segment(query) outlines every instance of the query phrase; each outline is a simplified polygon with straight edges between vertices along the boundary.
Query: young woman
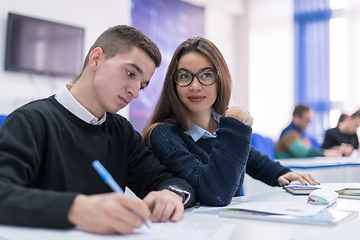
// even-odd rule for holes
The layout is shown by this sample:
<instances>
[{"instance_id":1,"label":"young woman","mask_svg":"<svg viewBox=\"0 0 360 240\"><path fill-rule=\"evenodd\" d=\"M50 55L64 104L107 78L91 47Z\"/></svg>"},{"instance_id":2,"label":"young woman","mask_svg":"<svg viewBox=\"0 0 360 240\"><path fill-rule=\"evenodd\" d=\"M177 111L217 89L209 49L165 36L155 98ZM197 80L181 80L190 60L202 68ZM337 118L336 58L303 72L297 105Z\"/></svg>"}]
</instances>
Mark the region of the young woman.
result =
<instances>
[{"instance_id":1,"label":"young woman","mask_svg":"<svg viewBox=\"0 0 360 240\"><path fill-rule=\"evenodd\" d=\"M351 154L354 149L359 149L359 140L356 132L360 125L360 110L358 110L350 116L345 114L342 114L339 119L337 127L327 130L322 148L327 149L333 148L337 146L342 150L343 155L347 156Z\"/></svg>"},{"instance_id":2,"label":"young woman","mask_svg":"<svg viewBox=\"0 0 360 240\"><path fill-rule=\"evenodd\" d=\"M263 155L250 146L252 118L244 108L238 107L228 108L231 92L231 77L226 63L222 55L215 45L207 39L196 37L183 42L176 50L168 68L162 92L151 120L144 129L143 136L147 145L152 148L162 162L176 176L187 180L196 190L198 199L204 205L221 206L229 204L234 196L239 196L245 173L272 186L278 186L285 185L292 181L299 180L304 186L306 181L311 184L316 184L317 180L309 174L292 172L287 168Z\"/></svg>"}]
</instances>

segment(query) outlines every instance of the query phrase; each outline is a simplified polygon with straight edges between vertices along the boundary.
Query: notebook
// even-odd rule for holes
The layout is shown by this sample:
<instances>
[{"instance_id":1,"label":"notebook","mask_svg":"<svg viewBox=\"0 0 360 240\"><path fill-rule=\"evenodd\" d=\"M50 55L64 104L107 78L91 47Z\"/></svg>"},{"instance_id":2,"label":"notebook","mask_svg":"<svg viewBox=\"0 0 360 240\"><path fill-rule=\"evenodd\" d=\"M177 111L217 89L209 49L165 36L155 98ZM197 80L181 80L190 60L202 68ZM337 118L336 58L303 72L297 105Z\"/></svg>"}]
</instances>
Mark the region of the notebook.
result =
<instances>
[{"instance_id":1,"label":"notebook","mask_svg":"<svg viewBox=\"0 0 360 240\"><path fill-rule=\"evenodd\" d=\"M324 184L313 186L291 185L286 186L282 187L288 192L294 195L307 195L311 193L313 191L320 188L325 189L331 190L339 193L339 198L351 198L360 199L360 184L358 183L322 183Z\"/></svg>"},{"instance_id":2,"label":"notebook","mask_svg":"<svg viewBox=\"0 0 360 240\"><path fill-rule=\"evenodd\" d=\"M301 224L319 225L322 226L334 226L341 222L350 220L355 218L359 215L357 211L353 211L335 210L327 208L316 214L312 216L301 216L285 215L268 213L248 210L238 209L228 209L220 212L220 217L226 217L248 219L255 220L272 221Z\"/></svg>"}]
</instances>

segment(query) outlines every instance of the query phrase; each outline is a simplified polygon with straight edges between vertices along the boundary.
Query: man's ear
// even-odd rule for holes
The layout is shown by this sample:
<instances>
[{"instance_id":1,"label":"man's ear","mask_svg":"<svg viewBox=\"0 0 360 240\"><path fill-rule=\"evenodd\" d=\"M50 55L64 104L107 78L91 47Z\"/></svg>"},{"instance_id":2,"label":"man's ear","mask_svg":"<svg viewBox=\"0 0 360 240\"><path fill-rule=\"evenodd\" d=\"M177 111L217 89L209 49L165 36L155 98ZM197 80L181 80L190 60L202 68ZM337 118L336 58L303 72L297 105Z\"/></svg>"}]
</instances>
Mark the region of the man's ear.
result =
<instances>
[{"instance_id":1,"label":"man's ear","mask_svg":"<svg viewBox=\"0 0 360 240\"><path fill-rule=\"evenodd\" d=\"M102 59L104 55L103 50L99 47L95 47L97 48L93 49L89 56L89 62L90 68L94 71L96 71L98 68L99 64Z\"/></svg>"},{"instance_id":2,"label":"man's ear","mask_svg":"<svg viewBox=\"0 0 360 240\"><path fill-rule=\"evenodd\" d=\"M293 116L293 121L296 122L299 120L300 116L296 114L294 115Z\"/></svg>"}]
</instances>

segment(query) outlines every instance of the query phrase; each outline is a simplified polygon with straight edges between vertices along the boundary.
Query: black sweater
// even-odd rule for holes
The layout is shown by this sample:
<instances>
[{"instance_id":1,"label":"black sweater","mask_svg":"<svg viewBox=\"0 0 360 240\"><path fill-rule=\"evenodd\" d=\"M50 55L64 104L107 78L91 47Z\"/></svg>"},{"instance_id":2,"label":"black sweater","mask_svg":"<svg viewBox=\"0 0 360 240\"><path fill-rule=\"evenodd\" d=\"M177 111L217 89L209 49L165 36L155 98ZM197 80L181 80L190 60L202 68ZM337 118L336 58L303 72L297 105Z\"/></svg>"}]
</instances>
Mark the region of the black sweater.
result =
<instances>
[{"instance_id":1,"label":"black sweater","mask_svg":"<svg viewBox=\"0 0 360 240\"><path fill-rule=\"evenodd\" d=\"M18 109L8 116L0 129L0 224L7 224L29 226L66 228L72 226L67 220L67 213L76 195L82 193L88 195L108 192L112 191L102 180L90 164L97 158L109 171L124 190L126 185L138 196L143 199L149 191L162 189L172 183L192 193L192 198L188 204L189 207L195 203L195 194L193 189L186 181L172 176L153 153L144 144L140 135L125 118L119 115L107 113L106 121L100 125L91 125L78 118L67 110L52 97L33 102Z\"/></svg>"},{"instance_id":2,"label":"black sweater","mask_svg":"<svg viewBox=\"0 0 360 240\"><path fill-rule=\"evenodd\" d=\"M331 148L332 147L341 145L343 143L349 144L353 146L355 148L353 149L358 149L359 145L358 137L356 133L354 134L347 134L341 133L338 127L336 127L326 131L326 133L324 141L322 148L327 149Z\"/></svg>"}]
</instances>

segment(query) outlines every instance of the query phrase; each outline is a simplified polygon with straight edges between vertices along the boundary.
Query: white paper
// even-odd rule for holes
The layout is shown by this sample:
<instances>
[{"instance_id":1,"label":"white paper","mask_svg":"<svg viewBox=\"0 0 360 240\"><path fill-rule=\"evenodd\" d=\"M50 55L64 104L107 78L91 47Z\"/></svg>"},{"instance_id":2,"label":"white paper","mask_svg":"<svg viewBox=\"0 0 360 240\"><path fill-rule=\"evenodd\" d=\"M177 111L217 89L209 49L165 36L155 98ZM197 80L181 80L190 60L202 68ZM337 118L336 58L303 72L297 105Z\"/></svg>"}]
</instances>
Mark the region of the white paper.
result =
<instances>
[{"instance_id":1,"label":"white paper","mask_svg":"<svg viewBox=\"0 0 360 240\"><path fill-rule=\"evenodd\" d=\"M319 185L316 185L323 189L327 189L330 190L335 191L347 188L360 188L360 183L323 183Z\"/></svg>"},{"instance_id":2,"label":"white paper","mask_svg":"<svg viewBox=\"0 0 360 240\"><path fill-rule=\"evenodd\" d=\"M296 216L311 216L316 214L326 208L326 206L320 205L314 205L293 203L281 202L249 202L247 203L240 204L236 205L230 207L233 208L237 208L247 210L263 212L276 214L280 214Z\"/></svg>"},{"instance_id":3,"label":"white paper","mask_svg":"<svg viewBox=\"0 0 360 240\"><path fill-rule=\"evenodd\" d=\"M106 236L112 239L136 239L159 240L171 239L174 240L209 240L228 239L231 235L235 227L235 224L228 224L205 222L179 222L177 223L168 222L164 223L150 223L150 229L145 226L139 229L135 229L133 234L121 236L118 235ZM85 236L84 239L88 240L105 239L104 236L95 235L86 233L79 231L74 231L70 234L80 236Z\"/></svg>"},{"instance_id":4,"label":"white paper","mask_svg":"<svg viewBox=\"0 0 360 240\"><path fill-rule=\"evenodd\" d=\"M135 229L134 234L124 235L101 235L88 233L78 229L68 230L55 230L35 228L26 228L6 226L0 226L0 239L9 240L38 239L36 240L64 240L62 239L71 240L88 240L123 239L136 240L140 239L155 240L169 240L167 239L176 240L208 240L229 239L232 233L235 228L235 224L227 224L207 222L188 222L183 221L176 223L169 222L163 223L150 223L150 229L145 226L139 229Z\"/></svg>"}]
</instances>

